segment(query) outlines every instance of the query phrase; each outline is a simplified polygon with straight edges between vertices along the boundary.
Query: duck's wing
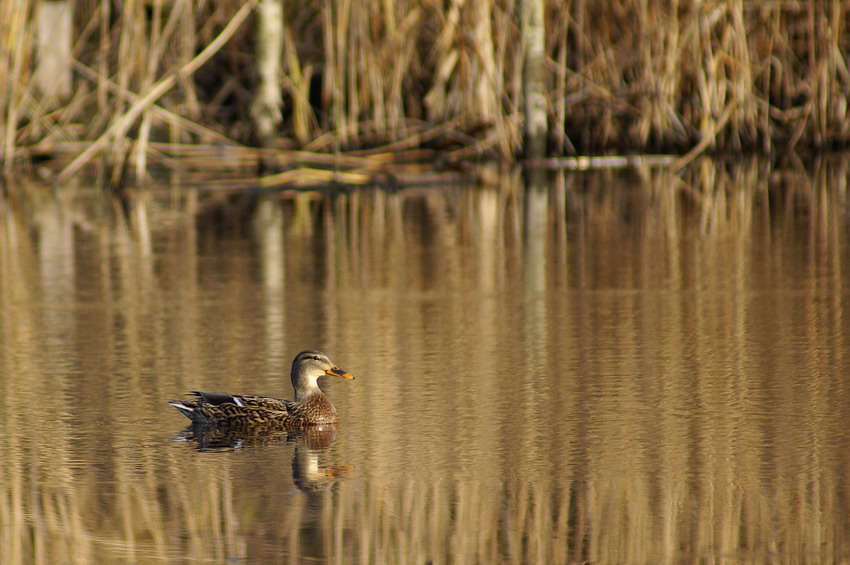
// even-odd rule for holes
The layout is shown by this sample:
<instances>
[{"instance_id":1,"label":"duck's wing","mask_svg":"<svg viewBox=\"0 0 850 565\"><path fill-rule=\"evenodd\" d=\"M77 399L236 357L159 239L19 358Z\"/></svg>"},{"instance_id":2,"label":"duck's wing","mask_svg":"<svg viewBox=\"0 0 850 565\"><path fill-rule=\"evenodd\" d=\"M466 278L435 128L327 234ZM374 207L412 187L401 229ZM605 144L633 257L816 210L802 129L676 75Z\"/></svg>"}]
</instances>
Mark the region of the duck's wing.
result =
<instances>
[{"instance_id":1,"label":"duck's wing","mask_svg":"<svg viewBox=\"0 0 850 565\"><path fill-rule=\"evenodd\" d=\"M289 412L291 407L292 401L285 400L271 397L248 395L233 395L225 393L194 391L192 393L202 402L214 406L222 406L228 404L232 404L239 407L257 408L277 412Z\"/></svg>"},{"instance_id":2,"label":"duck's wing","mask_svg":"<svg viewBox=\"0 0 850 565\"><path fill-rule=\"evenodd\" d=\"M221 424L225 423L237 425L246 424L254 425L267 423L288 424L291 419L291 413L292 401L268 397L245 395L232 395L227 393L196 391L192 391L193 398L185 401L173 401L169 403L194 422L210 424Z\"/></svg>"}]
</instances>

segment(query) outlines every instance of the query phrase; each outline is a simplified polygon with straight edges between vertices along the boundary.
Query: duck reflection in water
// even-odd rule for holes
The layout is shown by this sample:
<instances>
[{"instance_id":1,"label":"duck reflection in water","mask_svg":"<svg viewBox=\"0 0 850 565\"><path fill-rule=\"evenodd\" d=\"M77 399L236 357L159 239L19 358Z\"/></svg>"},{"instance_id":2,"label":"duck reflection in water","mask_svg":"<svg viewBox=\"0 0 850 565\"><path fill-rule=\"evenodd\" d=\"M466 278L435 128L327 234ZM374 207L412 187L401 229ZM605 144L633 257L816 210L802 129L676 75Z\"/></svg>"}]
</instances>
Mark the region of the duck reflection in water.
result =
<instances>
[{"instance_id":1,"label":"duck reflection in water","mask_svg":"<svg viewBox=\"0 0 850 565\"><path fill-rule=\"evenodd\" d=\"M268 446L279 444L295 444L292 462L292 473L293 481L298 489L307 493L320 491L328 488L338 479L350 476L353 469L351 465L327 465L323 460L337 436L336 424L320 425L302 429L288 430L278 428L261 430L254 429L248 430L225 426L193 423L174 438L175 441L187 441L196 442L199 451L230 451L249 447Z\"/></svg>"}]
</instances>

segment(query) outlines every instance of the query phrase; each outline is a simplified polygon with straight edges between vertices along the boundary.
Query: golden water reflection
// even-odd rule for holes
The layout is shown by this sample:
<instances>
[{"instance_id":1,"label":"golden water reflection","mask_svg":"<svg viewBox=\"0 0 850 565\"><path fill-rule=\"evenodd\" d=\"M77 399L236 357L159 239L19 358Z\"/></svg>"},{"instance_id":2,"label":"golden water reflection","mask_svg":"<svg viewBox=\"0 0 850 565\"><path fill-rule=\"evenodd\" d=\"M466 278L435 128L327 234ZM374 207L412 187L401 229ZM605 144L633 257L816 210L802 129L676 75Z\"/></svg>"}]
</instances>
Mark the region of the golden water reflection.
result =
<instances>
[{"instance_id":1,"label":"golden water reflection","mask_svg":"<svg viewBox=\"0 0 850 565\"><path fill-rule=\"evenodd\" d=\"M84 189L0 202L0 425L0 554L4 563L168 563L182 560L356 563L493 563L834 562L850 560L847 350L847 163L820 164L811 170L775 171L756 161L731 165L706 162L679 176L656 170L555 175L544 188L526 188L518 174L504 174L501 186L280 195L212 200L187 188L141 194L124 210ZM287 396L289 361L304 347L320 347L359 377L353 383L324 382L343 420L338 430L315 437L198 437L165 402L195 388Z\"/></svg>"}]
</instances>

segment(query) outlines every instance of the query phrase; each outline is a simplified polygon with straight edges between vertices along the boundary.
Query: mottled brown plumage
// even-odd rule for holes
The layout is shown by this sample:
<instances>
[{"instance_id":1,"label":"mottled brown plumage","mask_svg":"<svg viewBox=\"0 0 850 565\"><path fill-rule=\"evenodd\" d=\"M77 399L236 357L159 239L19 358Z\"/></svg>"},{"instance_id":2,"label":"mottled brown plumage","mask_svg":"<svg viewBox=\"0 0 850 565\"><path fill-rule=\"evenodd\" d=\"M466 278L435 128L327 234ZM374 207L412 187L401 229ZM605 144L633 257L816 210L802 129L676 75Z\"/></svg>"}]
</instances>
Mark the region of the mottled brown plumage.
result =
<instances>
[{"instance_id":1,"label":"mottled brown plumage","mask_svg":"<svg viewBox=\"0 0 850 565\"><path fill-rule=\"evenodd\" d=\"M295 395L294 401L269 397L193 391L190 400L168 402L193 422L206 424L255 427L270 426L289 428L300 428L323 424L332 424L338 421L336 409L318 387L318 377L329 375L350 379L354 377L333 364L325 355L317 351L307 350L298 354L292 362L291 379Z\"/></svg>"}]
</instances>

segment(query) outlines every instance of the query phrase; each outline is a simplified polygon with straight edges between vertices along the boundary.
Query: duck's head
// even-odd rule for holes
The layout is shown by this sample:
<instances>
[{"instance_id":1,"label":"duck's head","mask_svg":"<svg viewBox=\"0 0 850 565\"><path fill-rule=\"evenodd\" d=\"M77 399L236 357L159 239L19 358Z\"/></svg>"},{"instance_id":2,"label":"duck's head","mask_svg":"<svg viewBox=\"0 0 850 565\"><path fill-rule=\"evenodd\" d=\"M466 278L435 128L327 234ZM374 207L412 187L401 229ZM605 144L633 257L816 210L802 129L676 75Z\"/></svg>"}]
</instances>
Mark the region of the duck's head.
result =
<instances>
[{"instance_id":1,"label":"duck's head","mask_svg":"<svg viewBox=\"0 0 850 565\"><path fill-rule=\"evenodd\" d=\"M350 379L354 378L351 374L338 367L323 353L313 350L307 350L299 353L292 362L291 379L297 401L312 393L319 392L317 380L321 377L327 375Z\"/></svg>"}]
</instances>

